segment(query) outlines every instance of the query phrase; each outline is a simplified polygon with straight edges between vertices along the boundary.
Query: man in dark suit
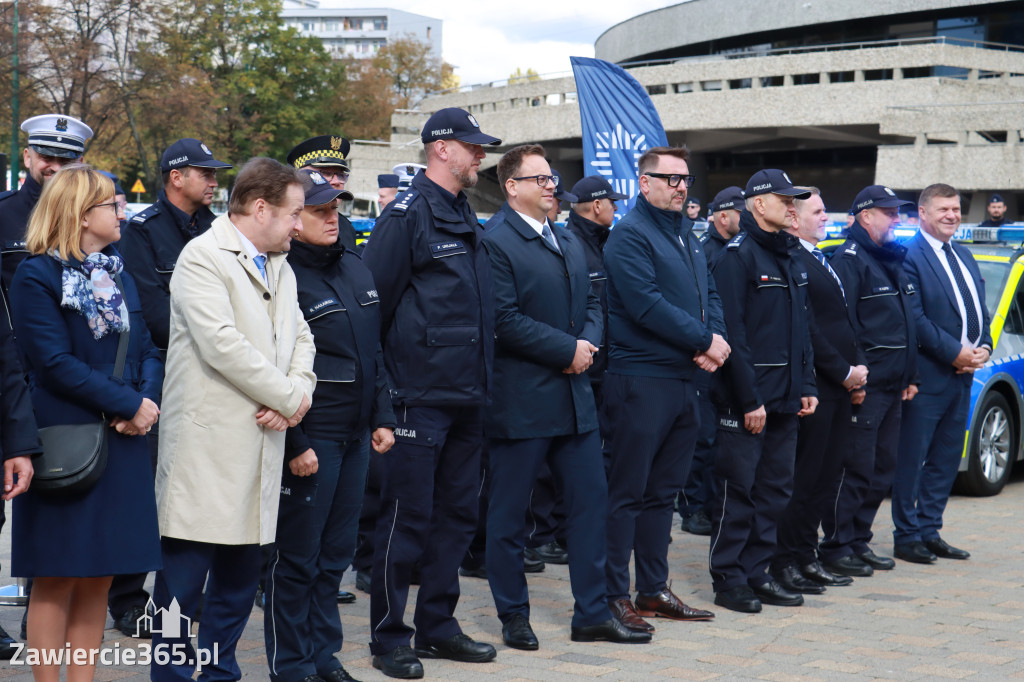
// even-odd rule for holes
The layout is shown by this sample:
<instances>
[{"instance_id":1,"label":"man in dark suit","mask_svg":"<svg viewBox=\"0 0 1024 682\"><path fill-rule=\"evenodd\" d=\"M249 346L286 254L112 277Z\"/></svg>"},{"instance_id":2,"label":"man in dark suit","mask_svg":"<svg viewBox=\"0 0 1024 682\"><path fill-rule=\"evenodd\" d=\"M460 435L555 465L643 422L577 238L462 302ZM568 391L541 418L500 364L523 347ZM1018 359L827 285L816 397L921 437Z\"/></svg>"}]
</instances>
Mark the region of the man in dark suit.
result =
<instances>
[{"instance_id":1,"label":"man in dark suit","mask_svg":"<svg viewBox=\"0 0 1024 682\"><path fill-rule=\"evenodd\" d=\"M571 634L573 641L650 642L651 634L629 630L612 617L606 602L604 573L607 494L594 396L586 370L591 366L603 328L600 302L591 289L583 249L575 235L546 221L554 199L555 184L541 145L525 145L509 150L498 163L498 178L508 202L489 225L483 240L492 265L495 297L495 362L490 405L485 411L485 430L489 438L491 481L485 566L502 627L503 641L510 647L532 650L540 645L529 624L529 595L523 569L525 535L524 516L539 467L546 459L561 488L566 508L570 575L575 605Z\"/></svg>"},{"instance_id":2,"label":"man in dark suit","mask_svg":"<svg viewBox=\"0 0 1024 682\"><path fill-rule=\"evenodd\" d=\"M790 591L811 594L824 593L825 587L851 584L852 577L833 575L822 566L817 557L818 527L829 506L842 472L844 457L850 446L851 392L863 387L868 375L865 356L857 343L841 281L817 245L824 237L828 218L819 190L808 186L809 198L795 201L796 218L788 231L799 239L802 247L796 254L808 272L808 300L811 311L810 324L819 402L815 413L802 417L798 432L793 493L779 522L777 551L772 563L772 573L780 584Z\"/></svg>"},{"instance_id":3,"label":"man in dark suit","mask_svg":"<svg viewBox=\"0 0 1024 682\"><path fill-rule=\"evenodd\" d=\"M921 294L911 299L919 347L920 395L905 407L892 494L892 512L894 524L894 553L897 558L918 563L930 563L938 557L967 560L969 552L948 545L939 535L944 511L962 453L973 372L987 363L992 347L989 312L985 304L984 282L970 251L951 240L961 222L960 194L950 185L935 184L925 188L919 199L920 232L908 243L905 267L908 278Z\"/></svg>"}]
</instances>

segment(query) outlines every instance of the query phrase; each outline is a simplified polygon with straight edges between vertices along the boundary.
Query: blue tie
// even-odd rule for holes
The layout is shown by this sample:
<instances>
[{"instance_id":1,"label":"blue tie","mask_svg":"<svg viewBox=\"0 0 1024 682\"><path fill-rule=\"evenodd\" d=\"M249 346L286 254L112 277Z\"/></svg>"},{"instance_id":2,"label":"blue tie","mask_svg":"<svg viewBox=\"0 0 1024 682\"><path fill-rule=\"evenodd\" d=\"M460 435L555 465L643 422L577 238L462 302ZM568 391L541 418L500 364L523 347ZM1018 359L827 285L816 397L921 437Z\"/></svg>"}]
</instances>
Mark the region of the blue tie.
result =
<instances>
[{"instance_id":1,"label":"blue tie","mask_svg":"<svg viewBox=\"0 0 1024 682\"><path fill-rule=\"evenodd\" d=\"M258 255L253 258L254 262L265 282L267 281L267 277L265 265L266 261L266 256L262 255Z\"/></svg>"},{"instance_id":2,"label":"blue tie","mask_svg":"<svg viewBox=\"0 0 1024 682\"><path fill-rule=\"evenodd\" d=\"M550 244L556 251L560 253L560 249L556 241L552 232L549 227L548 223L545 220L542 230L541 234L542 238Z\"/></svg>"},{"instance_id":3,"label":"blue tie","mask_svg":"<svg viewBox=\"0 0 1024 682\"><path fill-rule=\"evenodd\" d=\"M824 265L829 272L833 277L839 286L845 301L845 291L840 278L830 265L826 257L822 251L816 247L812 250L812 255L823 265Z\"/></svg>"}]
</instances>

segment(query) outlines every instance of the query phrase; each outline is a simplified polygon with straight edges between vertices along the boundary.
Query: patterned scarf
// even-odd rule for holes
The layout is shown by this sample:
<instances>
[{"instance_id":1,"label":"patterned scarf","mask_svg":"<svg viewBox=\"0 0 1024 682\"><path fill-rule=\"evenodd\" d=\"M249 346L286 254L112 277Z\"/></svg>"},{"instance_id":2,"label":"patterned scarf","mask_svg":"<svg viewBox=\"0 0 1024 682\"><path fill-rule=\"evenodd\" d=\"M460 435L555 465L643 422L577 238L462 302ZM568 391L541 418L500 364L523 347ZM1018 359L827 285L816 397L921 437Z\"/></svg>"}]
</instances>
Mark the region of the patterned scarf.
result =
<instances>
[{"instance_id":1,"label":"patterned scarf","mask_svg":"<svg viewBox=\"0 0 1024 682\"><path fill-rule=\"evenodd\" d=\"M49 255L63 265L61 307L79 312L87 321L94 338L98 340L115 331L120 332L129 330L129 315L123 295L118 289L112 275L122 272L124 262L117 256L109 256L99 252L91 254L82 262L62 260L55 250Z\"/></svg>"}]
</instances>

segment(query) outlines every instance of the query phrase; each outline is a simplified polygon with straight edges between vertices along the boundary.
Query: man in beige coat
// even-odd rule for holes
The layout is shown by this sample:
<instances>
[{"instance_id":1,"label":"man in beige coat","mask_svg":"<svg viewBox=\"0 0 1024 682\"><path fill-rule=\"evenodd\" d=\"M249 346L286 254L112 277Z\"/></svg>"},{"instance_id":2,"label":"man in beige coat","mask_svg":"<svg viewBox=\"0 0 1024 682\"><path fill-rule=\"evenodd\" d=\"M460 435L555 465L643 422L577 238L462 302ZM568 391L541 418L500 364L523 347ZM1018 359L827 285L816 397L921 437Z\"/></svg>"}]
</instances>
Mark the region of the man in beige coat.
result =
<instances>
[{"instance_id":1,"label":"man in beige coat","mask_svg":"<svg viewBox=\"0 0 1024 682\"><path fill-rule=\"evenodd\" d=\"M315 384L313 339L297 304L296 281L286 259L291 237L303 228L299 218L305 199L297 171L270 159L256 157L241 169L230 198L228 215L217 218L207 232L188 243L179 258L171 282L171 320L163 398L156 489L164 566L155 583L154 653L159 645L186 654L166 665L152 665L151 678L156 682L191 680L195 666L185 663L195 657L185 622L195 616L205 583L206 593L198 639L198 656L217 654L217 661L206 664L200 679L232 680L240 678L234 648L247 622L259 578L261 545L274 542L281 484L286 427L297 424L308 409Z\"/></svg>"}]
</instances>

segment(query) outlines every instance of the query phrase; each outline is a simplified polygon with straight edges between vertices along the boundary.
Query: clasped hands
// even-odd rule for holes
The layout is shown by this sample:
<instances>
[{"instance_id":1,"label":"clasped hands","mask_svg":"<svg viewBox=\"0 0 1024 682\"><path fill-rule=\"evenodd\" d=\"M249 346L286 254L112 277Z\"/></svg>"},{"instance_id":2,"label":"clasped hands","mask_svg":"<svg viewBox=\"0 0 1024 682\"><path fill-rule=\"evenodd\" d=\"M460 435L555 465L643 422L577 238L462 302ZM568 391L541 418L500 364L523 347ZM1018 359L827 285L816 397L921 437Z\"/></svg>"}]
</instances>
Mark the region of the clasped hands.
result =
<instances>
[{"instance_id":1,"label":"clasped hands","mask_svg":"<svg viewBox=\"0 0 1024 682\"><path fill-rule=\"evenodd\" d=\"M159 419L160 411L155 402L148 398L143 398L142 402L136 413L130 421L116 416L110 420L110 424L117 432L130 436L145 435Z\"/></svg>"}]
</instances>

